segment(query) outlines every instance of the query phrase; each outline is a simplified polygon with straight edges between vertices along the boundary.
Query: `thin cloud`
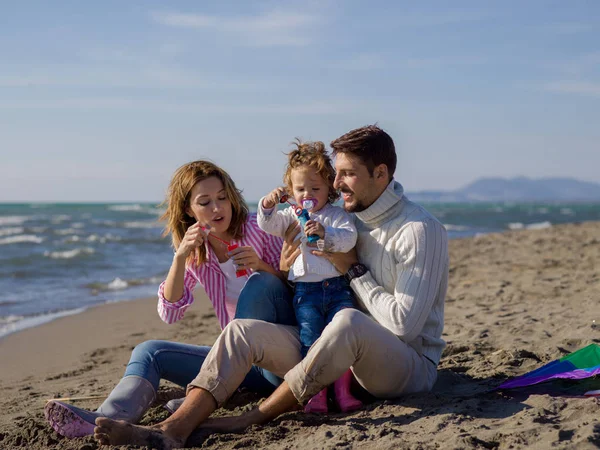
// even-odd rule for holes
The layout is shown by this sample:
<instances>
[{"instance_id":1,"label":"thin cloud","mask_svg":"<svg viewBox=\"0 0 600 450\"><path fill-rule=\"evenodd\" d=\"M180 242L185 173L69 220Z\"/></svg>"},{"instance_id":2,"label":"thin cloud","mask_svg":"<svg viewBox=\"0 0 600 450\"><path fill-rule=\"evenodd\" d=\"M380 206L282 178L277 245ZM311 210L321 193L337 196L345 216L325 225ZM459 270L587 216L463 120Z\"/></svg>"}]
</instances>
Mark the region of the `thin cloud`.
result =
<instances>
[{"instance_id":1,"label":"thin cloud","mask_svg":"<svg viewBox=\"0 0 600 450\"><path fill-rule=\"evenodd\" d=\"M167 103L162 101L125 97L89 97L87 98L63 98L46 100L24 101L0 101L0 110L83 110L87 111L94 110L136 110L194 114L240 114L245 116L258 114L275 115L309 116L316 115L342 115L352 111L360 109L360 105L349 102L342 102L334 100L328 101L319 101L303 103L267 104L239 104L225 105L221 104L173 103Z\"/></svg>"},{"instance_id":2,"label":"thin cloud","mask_svg":"<svg viewBox=\"0 0 600 450\"><path fill-rule=\"evenodd\" d=\"M540 27L541 31L545 31L553 34L564 35L569 35L592 32L594 30L594 26L592 24L581 22L564 22L558 23L547 24Z\"/></svg>"},{"instance_id":3,"label":"thin cloud","mask_svg":"<svg viewBox=\"0 0 600 450\"><path fill-rule=\"evenodd\" d=\"M264 88L266 84L245 80L239 80L223 78L208 78L195 71L163 65L114 68L108 68L104 66L86 66L59 67L53 66L34 69L6 75L0 75L0 87L22 88L35 87L55 87L112 88L173 89L214 89L230 91L253 91Z\"/></svg>"},{"instance_id":4,"label":"thin cloud","mask_svg":"<svg viewBox=\"0 0 600 450\"><path fill-rule=\"evenodd\" d=\"M216 33L221 33L235 39L240 45L261 46L305 46L312 43L313 27L321 21L317 16L303 13L279 11L272 11L252 16L240 16L234 17L172 12L151 12L150 17L157 23L171 27L210 30Z\"/></svg>"},{"instance_id":5,"label":"thin cloud","mask_svg":"<svg viewBox=\"0 0 600 450\"><path fill-rule=\"evenodd\" d=\"M359 53L347 59L342 60L330 63L327 65L329 68L350 71L365 71L382 69L386 66L383 55L372 53Z\"/></svg>"},{"instance_id":6,"label":"thin cloud","mask_svg":"<svg viewBox=\"0 0 600 450\"><path fill-rule=\"evenodd\" d=\"M490 14L488 13L473 11L446 11L448 12L426 13L412 13L404 14L396 21L404 27L435 27L460 24L464 23L477 22L490 18Z\"/></svg>"},{"instance_id":7,"label":"thin cloud","mask_svg":"<svg viewBox=\"0 0 600 450\"><path fill-rule=\"evenodd\" d=\"M542 87L547 91L568 94L573 94L582 95L590 97L600 97L600 83L592 82L570 81L560 81L558 82L553 82L547 83Z\"/></svg>"}]
</instances>

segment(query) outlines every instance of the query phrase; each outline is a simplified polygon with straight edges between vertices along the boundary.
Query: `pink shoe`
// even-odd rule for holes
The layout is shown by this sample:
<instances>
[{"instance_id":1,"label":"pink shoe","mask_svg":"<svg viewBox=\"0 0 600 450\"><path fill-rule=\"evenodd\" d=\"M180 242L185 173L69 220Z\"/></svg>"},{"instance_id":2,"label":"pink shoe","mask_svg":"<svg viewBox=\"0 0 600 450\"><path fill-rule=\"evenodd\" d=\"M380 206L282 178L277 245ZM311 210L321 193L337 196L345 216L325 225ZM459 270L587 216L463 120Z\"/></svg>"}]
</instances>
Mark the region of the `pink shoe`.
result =
<instances>
[{"instance_id":1,"label":"pink shoe","mask_svg":"<svg viewBox=\"0 0 600 450\"><path fill-rule=\"evenodd\" d=\"M85 436L93 435L95 426L95 418L101 415L88 411L57 401L51 401L46 404L44 410L45 418L56 432L61 435L70 439Z\"/></svg>"},{"instance_id":2,"label":"pink shoe","mask_svg":"<svg viewBox=\"0 0 600 450\"><path fill-rule=\"evenodd\" d=\"M350 392L350 388L353 375L350 369L341 377L335 381L334 386L335 398L342 412L348 412L357 410L363 407L362 402L354 397Z\"/></svg>"},{"instance_id":3,"label":"pink shoe","mask_svg":"<svg viewBox=\"0 0 600 450\"><path fill-rule=\"evenodd\" d=\"M328 412L327 401L327 387L317 394L310 399L304 409L304 413L310 413L323 414Z\"/></svg>"}]
</instances>

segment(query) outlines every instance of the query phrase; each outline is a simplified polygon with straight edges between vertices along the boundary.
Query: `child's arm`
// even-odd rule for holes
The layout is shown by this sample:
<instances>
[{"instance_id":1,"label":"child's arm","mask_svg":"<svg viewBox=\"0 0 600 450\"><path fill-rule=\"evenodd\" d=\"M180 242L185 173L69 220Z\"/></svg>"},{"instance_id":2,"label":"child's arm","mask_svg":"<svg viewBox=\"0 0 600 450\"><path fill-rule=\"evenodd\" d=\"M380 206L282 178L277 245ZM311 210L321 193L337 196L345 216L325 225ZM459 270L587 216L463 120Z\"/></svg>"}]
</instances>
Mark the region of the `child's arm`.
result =
<instances>
[{"instance_id":1,"label":"child's arm","mask_svg":"<svg viewBox=\"0 0 600 450\"><path fill-rule=\"evenodd\" d=\"M257 223L262 230L272 235L280 237L285 237L285 233L289 225L296 221L296 216L291 208L287 208L282 211L276 211L275 208L277 204L279 196L282 192L282 188L277 188L268 195L262 198L259 202L257 213Z\"/></svg>"}]
</instances>

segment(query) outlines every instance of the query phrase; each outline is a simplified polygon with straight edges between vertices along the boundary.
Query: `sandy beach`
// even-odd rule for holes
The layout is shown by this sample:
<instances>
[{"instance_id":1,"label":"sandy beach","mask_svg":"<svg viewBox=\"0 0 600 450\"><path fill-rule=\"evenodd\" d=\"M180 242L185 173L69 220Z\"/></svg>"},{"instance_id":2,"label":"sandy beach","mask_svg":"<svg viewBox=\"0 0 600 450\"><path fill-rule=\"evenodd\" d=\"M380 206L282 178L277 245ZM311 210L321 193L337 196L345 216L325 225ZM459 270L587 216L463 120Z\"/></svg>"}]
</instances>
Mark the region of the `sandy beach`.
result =
<instances>
[{"instance_id":1,"label":"sandy beach","mask_svg":"<svg viewBox=\"0 0 600 450\"><path fill-rule=\"evenodd\" d=\"M444 337L448 345L439 367L439 379L432 393L370 403L361 410L352 414L307 415L301 412L287 413L268 425L253 427L240 434L192 435L187 447L223 449L246 448L294 449L347 448L383 449L392 448L482 448L493 449L526 448L600 448L600 399L550 395L543 387L534 392L499 392L492 389L508 378L522 374L591 343L600 343L600 222L556 226L540 230L521 230L450 241L451 268ZM96 408L122 375L133 346L148 339L164 339L203 345L212 345L220 330L205 295L198 291L195 304L180 323L166 326L158 317L154 298L105 305L34 328L15 333L0 340L0 448L92 450L98 447L91 437L67 441L55 433L42 417L46 399L64 397L101 397L75 403L83 408ZM168 383L162 384L156 404L141 421L151 424L167 416L162 404L184 391ZM239 394L215 414L237 414L251 407L260 399Z\"/></svg>"}]
</instances>

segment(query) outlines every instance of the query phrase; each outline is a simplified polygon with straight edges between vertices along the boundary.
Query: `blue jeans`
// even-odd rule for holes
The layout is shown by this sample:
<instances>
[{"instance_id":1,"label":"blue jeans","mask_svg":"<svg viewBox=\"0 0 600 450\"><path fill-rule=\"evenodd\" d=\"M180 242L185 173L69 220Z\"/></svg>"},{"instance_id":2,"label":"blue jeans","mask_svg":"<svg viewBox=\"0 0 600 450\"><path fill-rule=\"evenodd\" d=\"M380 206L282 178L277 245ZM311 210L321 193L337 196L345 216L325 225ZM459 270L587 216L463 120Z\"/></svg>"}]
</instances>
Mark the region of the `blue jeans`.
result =
<instances>
[{"instance_id":1,"label":"blue jeans","mask_svg":"<svg viewBox=\"0 0 600 450\"><path fill-rule=\"evenodd\" d=\"M342 276L328 279L321 282L296 282L293 302L294 308L300 331L301 351L304 358L310 347L320 336L326 325L330 323L336 313L343 309L354 307L353 296L349 283Z\"/></svg>"},{"instance_id":2,"label":"blue jeans","mask_svg":"<svg viewBox=\"0 0 600 450\"><path fill-rule=\"evenodd\" d=\"M203 363L211 348L207 346L198 346L167 341L150 340L137 345L133 351L124 376L129 376L133 375L146 378L157 390L161 379L166 379L185 388L198 374ZM236 318L250 318L289 325L297 324L291 302L292 296L291 290L284 282L274 275L264 272L256 272L250 276L239 296L236 313ZM264 395L270 394L282 381L279 377L261 368L253 366L240 386Z\"/></svg>"}]
</instances>

